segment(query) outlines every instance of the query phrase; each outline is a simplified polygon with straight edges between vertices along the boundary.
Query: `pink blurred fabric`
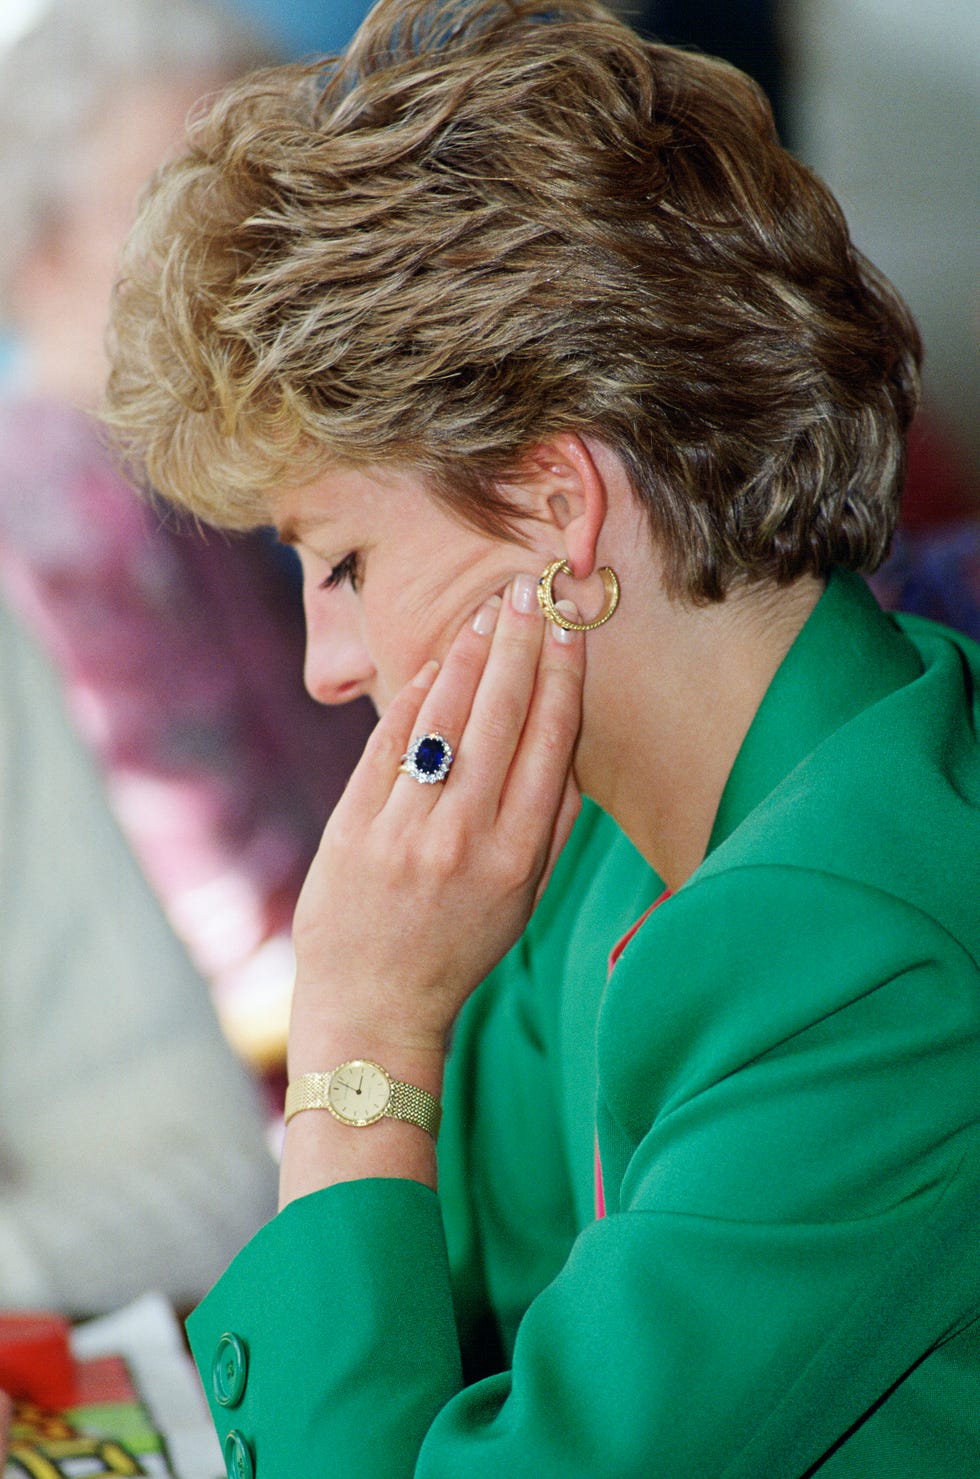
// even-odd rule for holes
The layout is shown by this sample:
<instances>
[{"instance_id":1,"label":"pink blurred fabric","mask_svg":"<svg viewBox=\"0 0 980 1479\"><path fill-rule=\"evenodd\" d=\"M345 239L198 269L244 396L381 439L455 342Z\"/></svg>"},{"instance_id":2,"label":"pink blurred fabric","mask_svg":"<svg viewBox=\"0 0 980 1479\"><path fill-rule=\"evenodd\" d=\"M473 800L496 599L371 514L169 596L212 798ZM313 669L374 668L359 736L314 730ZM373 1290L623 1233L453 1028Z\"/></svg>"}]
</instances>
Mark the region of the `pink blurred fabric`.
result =
<instances>
[{"instance_id":1,"label":"pink blurred fabric","mask_svg":"<svg viewBox=\"0 0 980 1479\"><path fill-rule=\"evenodd\" d=\"M302 687L303 632L298 590L262 535L231 536L179 526L173 513L134 495L108 455L97 422L60 404L28 396L0 401L0 577L8 602L48 651L63 679L69 712L104 773L110 800L131 845L196 963L220 996L254 986L263 948L285 942L293 905L328 813L340 794L373 720L366 706L324 711ZM269 970L283 970L283 950L266 950Z\"/></svg>"}]
</instances>

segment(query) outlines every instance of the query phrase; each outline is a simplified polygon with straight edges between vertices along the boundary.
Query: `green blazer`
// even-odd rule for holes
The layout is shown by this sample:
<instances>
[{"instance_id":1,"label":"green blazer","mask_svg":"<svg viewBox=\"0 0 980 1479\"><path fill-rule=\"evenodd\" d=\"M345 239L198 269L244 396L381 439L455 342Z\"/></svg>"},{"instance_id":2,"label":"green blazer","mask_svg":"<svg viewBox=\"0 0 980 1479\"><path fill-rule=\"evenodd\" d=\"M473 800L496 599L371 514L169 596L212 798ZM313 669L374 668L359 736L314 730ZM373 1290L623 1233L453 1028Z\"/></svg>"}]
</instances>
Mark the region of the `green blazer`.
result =
<instances>
[{"instance_id":1,"label":"green blazer","mask_svg":"<svg viewBox=\"0 0 980 1479\"><path fill-rule=\"evenodd\" d=\"M342 1185L294 1202L246 1248L188 1323L191 1340L234 1475L281 1479L350 1474L358 1479L566 1479L670 1476L674 1479L951 1479L980 1473L980 753L977 733L980 648L924 621L884 617L859 579L837 574L773 681L730 775L704 865L639 927L606 980L609 947L658 895L661 886L606 817L588 806L526 935L462 1013L449 1070L439 1198L417 1183L382 1179ZM595 1150L600 1161L608 1215L595 1217Z\"/></svg>"}]
</instances>

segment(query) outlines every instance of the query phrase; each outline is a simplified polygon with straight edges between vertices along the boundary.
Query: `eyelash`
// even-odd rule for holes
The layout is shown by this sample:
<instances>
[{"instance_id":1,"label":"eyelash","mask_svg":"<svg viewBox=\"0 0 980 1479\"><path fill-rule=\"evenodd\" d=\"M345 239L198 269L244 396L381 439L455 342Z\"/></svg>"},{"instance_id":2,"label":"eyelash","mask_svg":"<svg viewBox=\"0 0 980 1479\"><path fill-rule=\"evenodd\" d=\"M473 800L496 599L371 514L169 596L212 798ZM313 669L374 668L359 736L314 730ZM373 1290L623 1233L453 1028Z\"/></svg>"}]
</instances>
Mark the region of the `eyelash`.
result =
<instances>
[{"instance_id":1,"label":"eyelash","mask_svg":"<svg viewBox=\"0 0 980 1479\"><path fill-rule=\"evenodd\" d=\"M351 552L335 565L320 585L320 589L336 589L349 581L352 589L356 591L359 578L359 566L358 557L355 552Z\"/></svg>"}]
</instances>

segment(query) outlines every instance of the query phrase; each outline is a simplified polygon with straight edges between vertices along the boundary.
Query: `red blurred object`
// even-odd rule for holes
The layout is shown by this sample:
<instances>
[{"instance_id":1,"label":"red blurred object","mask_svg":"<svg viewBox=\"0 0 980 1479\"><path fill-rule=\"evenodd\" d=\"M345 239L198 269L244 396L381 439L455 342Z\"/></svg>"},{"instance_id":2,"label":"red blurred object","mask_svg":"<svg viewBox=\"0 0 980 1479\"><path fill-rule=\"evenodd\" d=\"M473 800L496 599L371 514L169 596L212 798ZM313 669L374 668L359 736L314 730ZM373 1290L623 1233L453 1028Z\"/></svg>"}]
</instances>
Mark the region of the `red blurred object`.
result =
<instances>
[{"instance_id":1,"label":"red blurred object","mask_svg":"<svg viewBox=\"0 0 980 1479\"><path fill-rule=\"evenodd\" d=\"M968 460L948 428L929 408L915 418L908 437L908 464L900 521L902 529L917 531L978 515L978 496L976 490L972 488Z\"/></svg>"},{"instance_id":2,"label":"red blurred object","mask_svg":"<svg viewBox=\"0 0 980 1479\"><path fill-rule=\"evenodd\" d=\"M55 1313L0 1313L0 1387L16 1400L30 1401L49 1409L56 1410L71 1406L77 1399L76 1373L70 1346L70 1324Z\"/></svg>"}]
</instances>

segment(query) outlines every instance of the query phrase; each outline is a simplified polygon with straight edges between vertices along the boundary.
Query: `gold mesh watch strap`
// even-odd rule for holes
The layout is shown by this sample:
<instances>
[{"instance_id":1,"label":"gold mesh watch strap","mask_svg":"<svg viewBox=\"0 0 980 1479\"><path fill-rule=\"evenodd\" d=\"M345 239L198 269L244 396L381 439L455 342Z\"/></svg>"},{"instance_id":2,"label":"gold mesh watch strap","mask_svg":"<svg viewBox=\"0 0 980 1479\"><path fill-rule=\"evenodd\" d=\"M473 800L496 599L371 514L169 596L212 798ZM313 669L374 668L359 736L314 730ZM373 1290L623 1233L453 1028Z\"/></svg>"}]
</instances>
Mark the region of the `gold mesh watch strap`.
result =
<instances>
[{"instance_id":1,"label":"gold mesh watch strap","mask_svg":"<svg viewBox=\"0 0 980 1479\"><path fill-rule=\"evenodd\" d=\"M391 1091L390 1097L382 1116L417 1124L435 1139L440 1126L442 1110L438 1099L418 1086L394 1079L388 1075ZM308 1109L329 1109L328 1091L333 1072L316 1072L303 1074L287 1086L284 1104L284 1120L287 1125L295 1114Z\"/></svg>"},{"instance_id":2,"label":"gold mesh watch strap","mask_svg":"<svg viewBox=\"0 0 980 1479\"><path fill-rule=\"evenodd\" d=\"M327 1095L331 1073L305 1073L287 1086L284 1104L284 1120L287 1125L296 1113L308 1109L324 1109L328 1108Z\"/></svg>"},{"instance_id":3,"label":"gold mesh watch strap","mask_svg":"<svg viewBox=\"0 0 980 1479\"><path fill-rule=\"evenodd\" d=\"M440 1103L435 1097L420 1087L401 1081L391 1080L391 1097L385 1111L385 1116L399 1119L416 1124L428 1132L433 1139L437 1138L442 1112Z\"/></svg>"}]
</instances>

